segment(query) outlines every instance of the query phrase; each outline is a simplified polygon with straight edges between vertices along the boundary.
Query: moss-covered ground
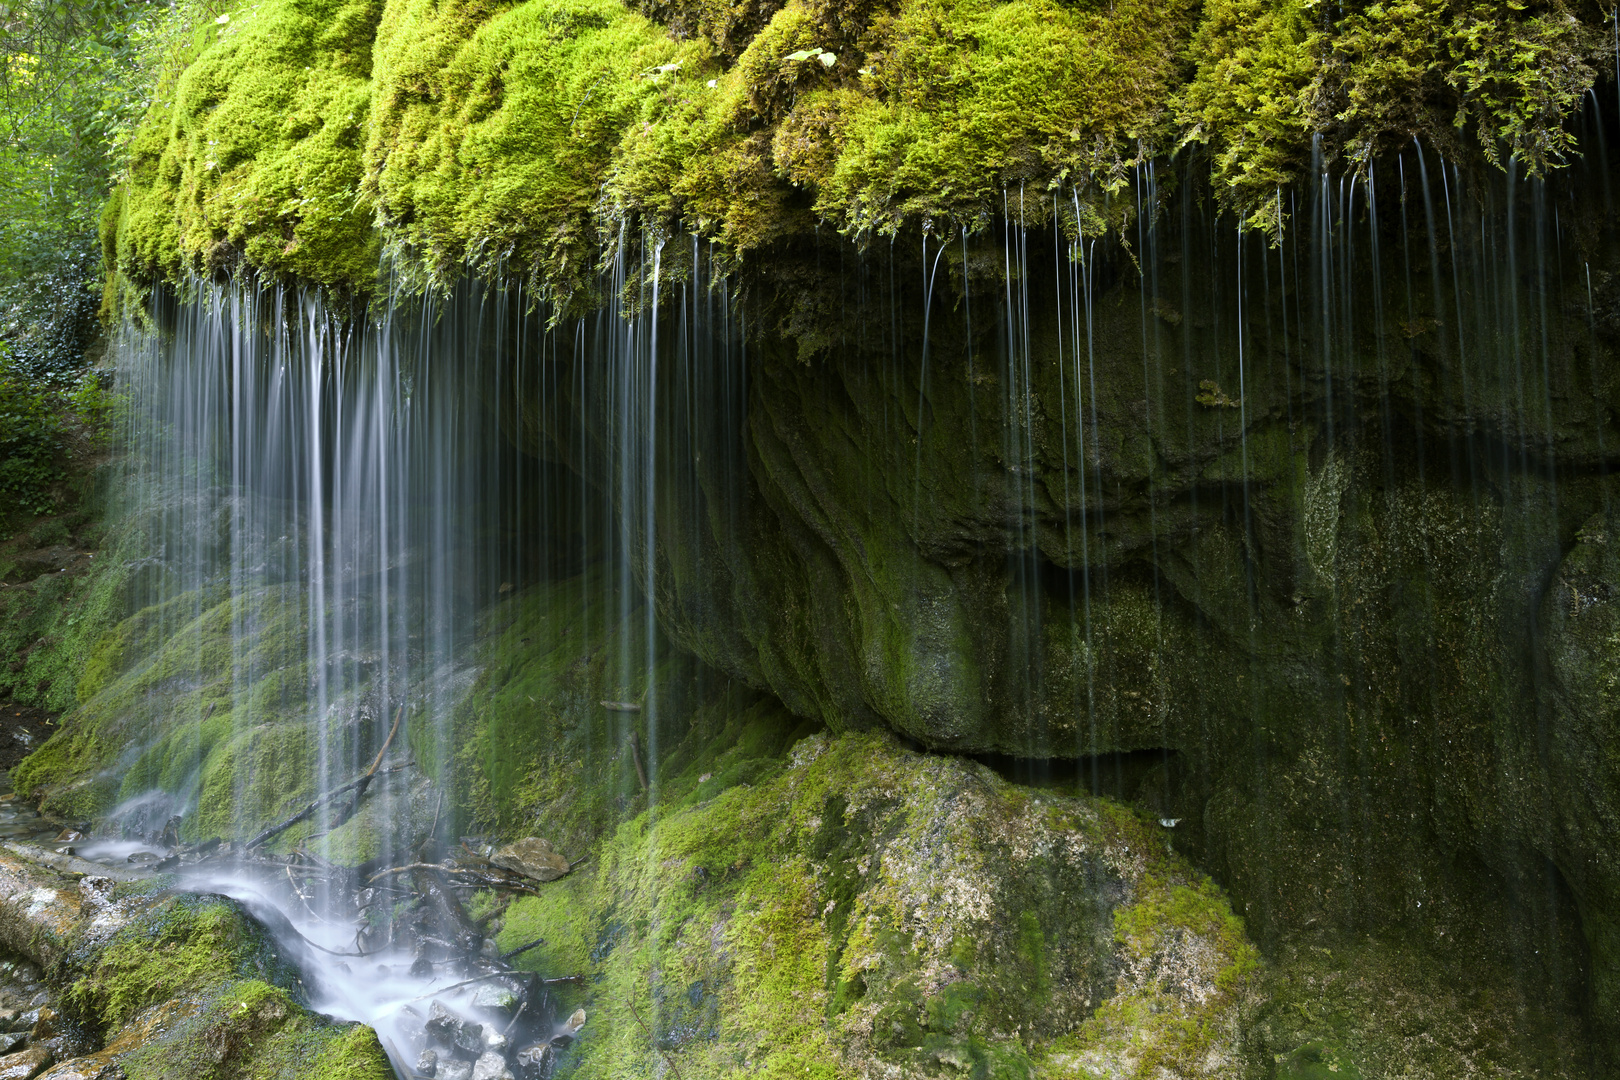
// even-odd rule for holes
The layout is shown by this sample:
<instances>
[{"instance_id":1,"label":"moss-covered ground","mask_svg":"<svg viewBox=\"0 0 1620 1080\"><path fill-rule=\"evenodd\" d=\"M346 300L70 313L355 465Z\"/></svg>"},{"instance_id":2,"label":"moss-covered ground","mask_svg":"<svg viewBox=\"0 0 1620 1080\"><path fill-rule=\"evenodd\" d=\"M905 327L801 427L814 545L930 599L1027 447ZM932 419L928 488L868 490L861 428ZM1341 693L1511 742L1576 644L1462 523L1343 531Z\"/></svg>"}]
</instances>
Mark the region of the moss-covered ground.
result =
<instances>
[{"instance_id":1,"label":"moss-covered ground","mask_svg":"<svg viewBox=\"0 0 1620 1080\"><path fill-rule=\"evenodd\" d=\"M225 1080L387 1080L394 1075L374 1032L363 1025L338 1023L306 1009L298 970L279 953L268 933L234 902L223 897L165 893L160 882L121 887L76 933L67 952L50 973L67 1014L104 1042L103 1058L115 1062L131 1080L181 1076Z\"/></svg>"}]
</instances>

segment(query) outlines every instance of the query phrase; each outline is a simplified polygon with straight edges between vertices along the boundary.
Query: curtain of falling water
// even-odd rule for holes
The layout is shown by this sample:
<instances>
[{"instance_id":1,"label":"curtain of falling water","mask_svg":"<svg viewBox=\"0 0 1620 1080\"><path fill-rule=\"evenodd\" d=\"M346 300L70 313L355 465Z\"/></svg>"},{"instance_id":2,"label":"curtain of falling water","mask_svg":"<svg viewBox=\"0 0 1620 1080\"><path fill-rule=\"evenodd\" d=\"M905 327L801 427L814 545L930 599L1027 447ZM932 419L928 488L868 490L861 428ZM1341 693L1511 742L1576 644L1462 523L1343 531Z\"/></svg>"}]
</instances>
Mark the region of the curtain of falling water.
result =
<instances>
[{"instance_id":1,"label":"curtain of falling water","mask_svg":"<svg viewBox=\"0 0 1620 1080\"><path fill-rule=\"evenodd\" d=\"M1054 643L1089 659L1105 648L1101 613L1128 580L1144 580L1162 649L1166 612L1217 608L1177 566L1179 544L1216 522L1232 527L1242 547L1240 654L1264 654L1267 561L1306 554L1266 552L1250 428L1280 423L1291 458L1319 448L1309 471L1343 469L1350 453L1372 453L1392 488L1396 458L1470 499L1476 528L1502 490L1510 513L1546 538L1560 529L1555 486L1505 483L1507 475L1547 475L1555 454L1552 384L1565 377L1550 325L1573 301L1597 324L1589 269L1571 281L1569 204L1512 166L1499 182L1479 182L1416 144L1353 180L1319 168L1312 184L1276 197L1291 226L1276 244L1247 232L1183 188L1167 195L1150 167L1134 177L1129 242L1053 231L1046 221L1082 218L1078 197L1008 190L1000 221L979 236L930 237L880 257L840 247L838 355L816 361L871 406L862 450L912 487L904 507L922 581L940 446L970 447L969 500L986 523L980 553L1003 565L1005 653L986 659L996 710L1022 721L1027 743L1000 747L1011 756L1075 760L1088 787L1128 794L1126 770L1168 766L1205 771L1222 734L1155 714L1158 734L1123 736L1089 662L1066 682L1052 662ZM739 557L749 531L748 406L757 402L742 317L705 241L688 236L656 241L625 232L602 288L628 305L557 325L519 289L461 285L448 300L382 305L380 315L328 308L313 294L200 284L187 302L159 298L155 333L124 332L121 362L134 403L133 440L157 550L143 597L174 628L229 600L234 732L297 715L315 732L312 789L325 791L360 773L403 708L414 751L441 766L457 754L448 720L473 670L475 617L513 589L599 563L607 572L578 578L586 620L640 621L640 633L618 635L613 675L627 704L610 738L641 756L655 801L664 718L656 685L661 623L706 600L664 591L670 546L714 547L716 563ZM290 605L303 625L304 662L270 697L256 642ZM1347 777L1373 752L1346 682L1333 749ZM1339 830L1365 830L1376 796L1364 787L1339 804ZM202 760L223 737L202 722L179 807L194 799ZM1173 459L1209 423L1231 449L1193 461ZM966 385L965 415L942 413L934 400L953 379ZM1347 672L1347 644L1334 637L1324 664ZM1263 806L1269 777L1258 763L1252 788ZM968 265L1000 264L993 285ZM946 414L962 426L941 432L929 426ZM1424 366L1401 354L1421 340Z\"/></svg>"},{"instance_id":2,"label":"curtain of falling water","mask_svg":"<svg viewBox=\"0 0 1620 1080\"><path fill-rule=\"evenodd\" d=\"M229 715L229 732L201 722L192 745L196 760L166 809L184 812L195 803L202 761L230 735L300 716L312 731L311 791L327 791L354 778L370 764L400 712L414 752L441 767L455 756L449 719L474 670L473 633L477 614L526 584L604 563L608 574L581 577L586 618L640 623L639 632L619 634L614 679L621 696L642 710L618 713L616 738L644 759L650 799L656 799L660 730L655 607L640 600L658 574L658 460L718 462L736 484L735 463L720 462L739 441L737 408L744 386L727 284L710 278L707 246L683 240L689 276L673 290L659 288L663 248L628 236L603 285L633 298L635 315L610 311L557 326L518 289L460 286L450 298L379 306L380 314L330 308L312 293L195 282L185 302L159 295L149 330L124 329L118 353L129 396L139 518L149 523L154 555L133 605L161 612L166 636L223 602L230 602L232 699L213 708ZM262 642L288 617L299 626L303 652L267 698ZM257 804L238 815L245 833L267 823ZM568 463L576 477L567 481L541 455Z\"/></svg>"}]
</instances>

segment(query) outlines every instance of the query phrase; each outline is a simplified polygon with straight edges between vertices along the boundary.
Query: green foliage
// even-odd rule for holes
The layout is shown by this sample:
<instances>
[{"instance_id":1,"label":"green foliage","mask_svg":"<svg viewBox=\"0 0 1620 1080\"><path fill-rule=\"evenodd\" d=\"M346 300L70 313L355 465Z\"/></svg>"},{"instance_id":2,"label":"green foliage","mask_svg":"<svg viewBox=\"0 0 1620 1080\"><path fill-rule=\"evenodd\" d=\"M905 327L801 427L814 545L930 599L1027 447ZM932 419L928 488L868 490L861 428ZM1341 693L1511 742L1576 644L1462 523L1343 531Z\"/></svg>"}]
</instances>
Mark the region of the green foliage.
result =
<instances>
[{"instance_id":1,"label":"green foliage","mask_svg":"<svg viewBox=\"0 0 1620 1080\"><path fill-rule=\"evenodd\" d=\"M5 28L0 37L6 60L0 69L0 183L0 292L19 282L49 274L66 252L81 250L107 192L114 157L109 152L140 111L148 74L141 61L141 52L153 28L163 20L164 6L139 0L24 0L6 5Z\"/></svg>"},{"instance_id":2,"label":"green foliage","mask_svg":"<svg viewBox=\"0 0 1620 1080\"><path fill-rule=\"evenodd\" d=\"M62 477L66 445L64 409L60 397L49 388L33 382L9 363L0 367L0 496L3 518L11 518L19 513L46 514L55 507L55 487Z\"/></svg>"}]
</instances>

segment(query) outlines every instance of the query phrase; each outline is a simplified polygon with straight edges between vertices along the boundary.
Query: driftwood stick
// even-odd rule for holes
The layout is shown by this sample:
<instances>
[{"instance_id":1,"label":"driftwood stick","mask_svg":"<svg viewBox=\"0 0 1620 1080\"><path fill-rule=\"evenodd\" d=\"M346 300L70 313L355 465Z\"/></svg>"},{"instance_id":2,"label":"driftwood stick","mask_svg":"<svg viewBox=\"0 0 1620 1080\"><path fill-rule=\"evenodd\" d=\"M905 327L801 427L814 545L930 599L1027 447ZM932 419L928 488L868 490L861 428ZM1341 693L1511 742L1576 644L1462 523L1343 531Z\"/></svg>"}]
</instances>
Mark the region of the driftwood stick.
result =
<instances>
[{"instance_id":1,"label":"driftwood stick","mask_svg":"<svg viewBox=\"0 0 1620 1080\"><path fill-rule=\"evenodd\" d=\"M293 826L309 818L318 810L340 796L364 784L369 785L370 780L377 775L387 775L399 772L415 766L413 761L364 776L320 796L314 800L298 813L257 835L245 845L245 850L251 850L262 845Z\"/></svg>"},{"instance_id":2,"label":"driftwood stick","mask_svg":"<svg viewBox=\"0 0 1620 1080\"><path fill-rule=\"evenodd\" d=\"M411 870L432 868L440 870L451 869L440 864L428 863L410 863L382 870L368 879L367 884L373 883L384 877Z\"/></svg>"},{"instance_id":3,"label":"driftwood stick","mask_svg":"<svg viewBox=\"0 0 1620 1080\"><path fill-rule=\"evenodd\" d=\"M649 789L647 775L641 759L641 753L639 740L637 735L633 730L630 735L630 752L641 787L644 792Z\"/></svg>"},{"instance_id":4,"label":"driftwood stick","mask_svg":"<svg viewBox=\"0 0 1620 1080\"><path fill-rule=\"evenodd\" d=\"M396 710L390 731L371 766L361 778L356 786L353 797L338 815L337 824L332 826L334 829L349 819L355 813L371 782L375 776L399 728L403 713L403 703Z\"/></svg>"},{"instance_id":5,"label":"driftwood stick","mask_svg":"<svg viewBox=\"0 0 1620 1080\"><path fill-rule=\"evenodd\" d=\"M499 955L498 960L502 962L508 962L512 959L526 952L546 943L545 938L541 938Z\"/></svg>"},{"instance_id":6,"label":"driftwood stick","mask_svg":"<svg viewBox=\"0 0 1620 1080\"><path fill-rule=\"evenodd\" d=\"M642 1029L652 1047L657 1050L671 1070L675 1073L677 1080L684 1080L676 1063L658 1044L651 1031L641 1017L632 1000L628 996L625 1000L637 1023Z\"/></svg>"}]
</instances>

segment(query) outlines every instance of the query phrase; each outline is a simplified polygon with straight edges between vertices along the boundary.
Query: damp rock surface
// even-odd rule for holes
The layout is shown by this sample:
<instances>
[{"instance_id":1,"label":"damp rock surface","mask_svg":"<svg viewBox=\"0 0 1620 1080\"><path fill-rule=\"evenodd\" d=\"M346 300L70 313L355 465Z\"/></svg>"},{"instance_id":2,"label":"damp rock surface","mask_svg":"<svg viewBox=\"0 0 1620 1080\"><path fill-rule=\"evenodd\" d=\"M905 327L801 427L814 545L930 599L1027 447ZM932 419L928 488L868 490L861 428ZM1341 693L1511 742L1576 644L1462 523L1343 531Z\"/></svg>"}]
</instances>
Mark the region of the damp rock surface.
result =
<instances>
[{"instance_id":1,"label":"damp rock surface","mask_svg":"<svg viewBox=\"0 0 1620 1080\"><path fill-rule=\"evenodd\" d=\"M570 868L568 860L553 849L550 843L541 838L529 837L498 848L490 857L490 861L496 866L515 871L542 882L553 881L567 874Z\"/></svg>"}]
</instances>

